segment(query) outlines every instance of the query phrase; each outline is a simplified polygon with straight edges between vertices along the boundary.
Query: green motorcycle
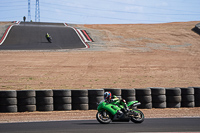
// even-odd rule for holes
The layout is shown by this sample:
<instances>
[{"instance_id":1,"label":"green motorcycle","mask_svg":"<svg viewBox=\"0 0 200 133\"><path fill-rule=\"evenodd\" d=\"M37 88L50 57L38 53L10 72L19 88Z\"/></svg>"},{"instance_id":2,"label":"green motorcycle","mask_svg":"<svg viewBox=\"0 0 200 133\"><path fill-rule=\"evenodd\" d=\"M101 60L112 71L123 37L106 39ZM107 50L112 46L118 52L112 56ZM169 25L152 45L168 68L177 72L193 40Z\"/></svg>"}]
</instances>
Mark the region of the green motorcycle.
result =
<instances>
[{"instance_id":1,"label":"green motorcycle","mask_svg":"<svg viewBox=\"0 0 200 133\"><path fill-rule=\"evenodd\" d=\"M129 109L128 111L125 111L124 107L120 102L119 100L108 103L104 100L98 104L97 111L98 109L98 111L96 115L96 119L102 124L108 124L112 121L113 122L129 122L130 120L135 123L142 123L144 120L144 115L140 110L134 109L141 104L140 102L136 101L132 101L127 103L127 105Z\"/></svg>"}]
</instances>

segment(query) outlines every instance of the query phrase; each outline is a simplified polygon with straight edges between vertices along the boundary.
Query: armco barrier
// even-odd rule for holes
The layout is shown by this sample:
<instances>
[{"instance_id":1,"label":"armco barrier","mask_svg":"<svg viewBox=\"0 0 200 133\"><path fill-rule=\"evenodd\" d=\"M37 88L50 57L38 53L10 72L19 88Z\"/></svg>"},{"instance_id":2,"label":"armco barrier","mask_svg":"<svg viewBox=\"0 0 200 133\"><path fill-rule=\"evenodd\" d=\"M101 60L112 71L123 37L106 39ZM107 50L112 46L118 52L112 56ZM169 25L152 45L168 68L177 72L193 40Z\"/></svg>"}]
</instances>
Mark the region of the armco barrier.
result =
<instances>
[{"instance_id":1,"label":"armco barrier","mask_svg":"<svg viewBox=\"0 0 200 133\"><path fill-rule=\"evenodd\" d=\"M43 111L76 110L80 110L97 109L97 102L103 101L103 95L105 91L110 91L114 95L124 98L127 102L133 100L139 100L142 104L137 108L143 108L147 109L156 108L169 108L192 107L200 107L200 87L176 88L156 88L150 87L152 88L138 89L104 89L82 90L70 90L66 89L60 90L25 90L15 91L17 90L0 91L0 113L7 112L24 112Z\"/></svg>"}]
</instances>

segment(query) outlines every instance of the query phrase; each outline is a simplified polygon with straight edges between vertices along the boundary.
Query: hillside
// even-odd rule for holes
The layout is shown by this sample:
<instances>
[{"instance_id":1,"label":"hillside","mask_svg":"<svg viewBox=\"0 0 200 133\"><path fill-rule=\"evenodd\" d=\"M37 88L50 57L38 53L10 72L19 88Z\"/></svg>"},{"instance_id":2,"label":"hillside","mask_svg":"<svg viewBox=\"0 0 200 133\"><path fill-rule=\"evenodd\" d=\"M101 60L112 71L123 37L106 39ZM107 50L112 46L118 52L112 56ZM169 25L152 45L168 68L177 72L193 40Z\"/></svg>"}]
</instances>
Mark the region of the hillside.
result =
<instances>
[{"instance_id":1,"label":"hillside","mask_svg":"<svg viewBox=\"0 0 200 133\"><path fill-rule=\"evenodd\" d=\"M8 27L8 26L14 24L10 22L0 22L0 39L1 39L4 33Z\"/></svg>"},{"instance_id":2,"label":"hillside","mask_svg":"<svg viewBox=\"0 0 200 133\"><path fill-rule=\"evenodd\" d=\"M192 31L194 27L198 22L173 22L175 23L153 24L126 24L104 25L75 25L78 27L84 28L88 30L96 42L94 46L99 47L103 47L119 51L119 50L135 52L152 52L156 50L177 51L187 50L185 51L189 52L191 49L192 51L198 48L199 40L199 35Z\"/></svg>"},{"instance_id":3,"label":"hillside","mask_svg":"<svg viewBox=\"0 0 200 133\"><path fill-rule=\"evenodd\" d=\"M188 22L180 23L155 24L150 24L96 25L73 25L78 28L86 29L89 34L93 38L94 42L90 43L91 49L85 49L70 50L54 51L0 51L0 76L1 90L15 89L88 89L111 88L133 88L156 87L177 87L200 86L200 68L199 70L200 60L199 56L200 52L200 36L191 30L198 22Z\"/></svg>"}]
</instances>

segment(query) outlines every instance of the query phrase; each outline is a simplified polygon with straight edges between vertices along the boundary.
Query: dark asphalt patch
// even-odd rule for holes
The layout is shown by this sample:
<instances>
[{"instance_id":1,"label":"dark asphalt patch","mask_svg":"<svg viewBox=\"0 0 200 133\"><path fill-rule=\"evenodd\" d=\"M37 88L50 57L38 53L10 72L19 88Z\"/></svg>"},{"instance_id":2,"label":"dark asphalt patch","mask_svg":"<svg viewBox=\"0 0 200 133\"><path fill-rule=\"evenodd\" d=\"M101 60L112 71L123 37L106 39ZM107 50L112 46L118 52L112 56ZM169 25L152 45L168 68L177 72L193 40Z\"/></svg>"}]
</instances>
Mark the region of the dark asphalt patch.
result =
<instances>
[{"instance_id":1,"label":"dark asphalt patch","mask_svg":"<svg viewBox=\"0 0 200 133\"><path fill-rule=\"evenodd\" d=\"M84 43L73 28L60 25L48 25L45 23L42 25L35 24L31 23L30 24L24 23L19 24L21 25L14 25L10 31L6 39L2 45L0 45L0 50L48 50L65 49L69 49L86 48L86 46ZM49 33L52 37L52 43L48 43L48 42L45 37L46 33Z\"/></svg>"},{"instance_id":2,"label":"dark asphalt patch","mask_svg":"<svg viewBox=\"0 0 200 133\"><path fill-rule=\"evenodd\" d=\"M104 132L115 133L136 132L199 132L200 128L199 124L200 122L200 118L160 118L156 119L145 119L144 123L138 124L137 124L130 122L116 123L118 122L107 124L101 124L96 121L98 120L86 120L68 121L46 122L41 122L19 123L14 123L0 124L1 133L2 132L10 133L21 132L31 132L37 133L35 132L50 133L62 132L85 133L100 133Z\"/></svg>"}]
</instances>

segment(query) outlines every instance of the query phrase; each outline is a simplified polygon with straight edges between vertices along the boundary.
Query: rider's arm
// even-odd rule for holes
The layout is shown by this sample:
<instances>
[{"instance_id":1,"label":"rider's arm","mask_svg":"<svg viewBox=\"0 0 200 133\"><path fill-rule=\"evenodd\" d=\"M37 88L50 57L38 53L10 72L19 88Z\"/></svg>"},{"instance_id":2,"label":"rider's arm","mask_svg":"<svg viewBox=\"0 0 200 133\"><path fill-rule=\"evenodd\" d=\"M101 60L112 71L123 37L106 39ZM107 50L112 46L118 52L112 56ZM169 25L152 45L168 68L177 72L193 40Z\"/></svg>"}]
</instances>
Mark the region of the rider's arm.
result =
<instances>
[{"instance_id":1,"label":"rider's arm","mask_svg":"<svg viewBox=\"0 0 200 133\"><path fill-rule=\"evenodd\" d=\"M116 96L114 94L111 100L112 102L117 101L119 101L119 98Z\"/></svg>"}]
</instances>

